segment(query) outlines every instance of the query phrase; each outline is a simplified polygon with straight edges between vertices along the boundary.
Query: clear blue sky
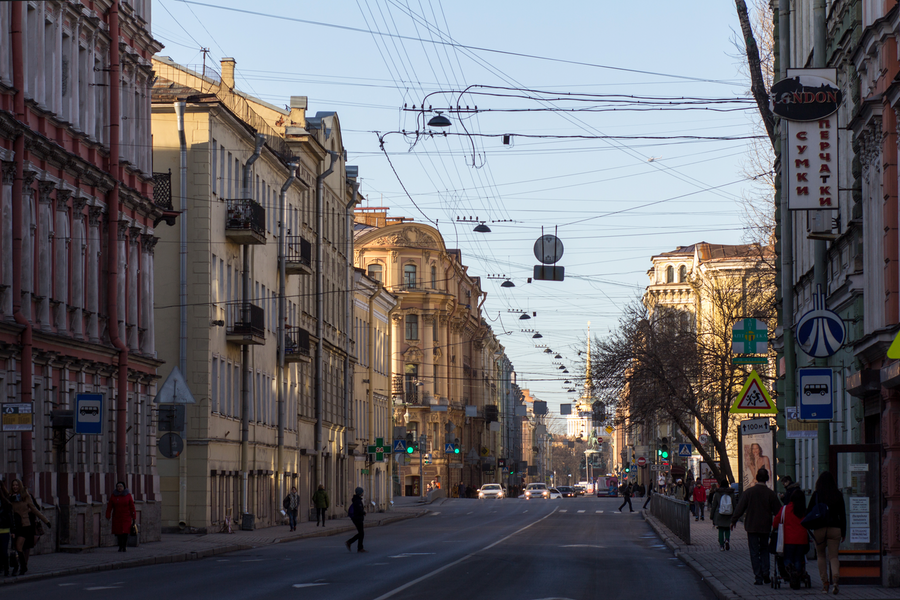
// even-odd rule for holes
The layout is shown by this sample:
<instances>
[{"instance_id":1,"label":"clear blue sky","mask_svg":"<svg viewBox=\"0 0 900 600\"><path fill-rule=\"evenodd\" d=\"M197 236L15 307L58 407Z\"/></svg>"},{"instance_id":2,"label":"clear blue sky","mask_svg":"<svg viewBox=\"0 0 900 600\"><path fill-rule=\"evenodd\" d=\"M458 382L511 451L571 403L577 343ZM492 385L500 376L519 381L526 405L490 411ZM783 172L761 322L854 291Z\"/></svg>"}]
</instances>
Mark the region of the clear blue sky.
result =
<instances>
[{"instance_id":1,"label":"clear blue sky","mask_svg":"<svg viewBox=\"0 0 900 600\"><path fill-rule=\"evenodd\" d=\"M734 137L756 135L756 114L749 103L702 105L731 111L687 110L681 101L662 110L583 111L611 107L610 97L592 97L576 103L562 99L563 94L726 99L747 98L747 85L735 41L739 30L733 3L719 0L567 3L401 0L306 2L282 0L156 0L153 5L152 32L176 62L200 69L203 57L200 47L209 48L207 66L216 70L223 55L237 59L237 88L281 107L294 95L309 96L309 112L338 111L350 164L359 165L363 193L371 206L389 206L393 215L436 221L449 247L459 247L472 275L508 275L517 287L501 289L502 280L485 280L485 313L518 371L520 384L551 403L551 410L572 399L549 355L533 347L532 333L520 333L520 322L541 332L541 341L562 355L577 385L588 320L599 337L615 326L621 307L642 292L652 255L696 242L739 243L745 240L739 198L752 190L744 171L748 140L684 140L673 136ZM479 108L479 114L452 114L448 137L412 137L388 133L384 146L400 178L395 176L374 132L416 131L416 113L402 111L403 104L421 106L427 93L434 108L455 105L461 89L475 85L546 91L541 100L508 97L517 91L490 90L495 96L464 94L459 103ZM566 282L526 282L536 262L531 250L542 229L559 235L565 245ZM471 224L454 224L457 216L486 219L493 233L473 233ZM521 322L509 310L537 311L538 318ZM656 136L664 139L603 139L599 136ZM505 146L499 137L481 137L511 133L512 143ZM536 110L581 108L580 112Z\"/></svg>"}]
</instances>

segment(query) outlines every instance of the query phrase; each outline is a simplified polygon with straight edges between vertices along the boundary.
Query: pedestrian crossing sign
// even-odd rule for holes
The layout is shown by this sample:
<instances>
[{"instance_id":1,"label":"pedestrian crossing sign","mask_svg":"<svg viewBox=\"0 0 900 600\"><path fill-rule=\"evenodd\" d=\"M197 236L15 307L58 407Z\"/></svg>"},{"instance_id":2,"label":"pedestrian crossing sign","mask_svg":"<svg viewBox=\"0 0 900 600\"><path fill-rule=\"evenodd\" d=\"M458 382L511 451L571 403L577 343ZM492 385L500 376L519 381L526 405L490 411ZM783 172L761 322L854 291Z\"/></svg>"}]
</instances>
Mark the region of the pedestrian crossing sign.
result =
<instances>
[{"instance_id":1,"label":"pedestrian crossing sign","mask_svg":"<svg viewBox=\"0 0 900 600\"><path fill-rule=\"evenodd\" d=\"M891 359L900 359L900 331L897 335L890 346L887 351L887 357Z\"/></svg>"},{"instance_id":2,"label":"pedestrian crossing sign","mask_svg":"<svg viewBox=\"0 0 900 600\"><path fill-rule=\"evenodd\" d=\"M753 369L741 390L731 408L729 413L736 414L777 414L777 409L758 373Z\"/></svg>"}]
</instances>

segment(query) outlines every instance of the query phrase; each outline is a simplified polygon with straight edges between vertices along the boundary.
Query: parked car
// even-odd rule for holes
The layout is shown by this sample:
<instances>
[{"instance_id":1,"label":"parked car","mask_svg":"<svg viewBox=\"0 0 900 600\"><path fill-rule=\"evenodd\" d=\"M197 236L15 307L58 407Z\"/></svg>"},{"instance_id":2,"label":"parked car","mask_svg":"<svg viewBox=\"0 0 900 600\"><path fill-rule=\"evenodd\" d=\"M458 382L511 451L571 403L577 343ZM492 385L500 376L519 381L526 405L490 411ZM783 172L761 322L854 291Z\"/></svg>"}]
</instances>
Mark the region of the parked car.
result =
<instances>
[{"instance_id":1,"label":"parked car","mask_svg":"<svg viewBox=\"0 0 900 600\"><path fill-rule=\"evenodd\" d=\"M478 490L477 495L479 499L493 498L500 499L504 498L505 494L503 489L500 484L492 483L485 484Z\"/></svg>"},{"instance_id":2,"label":"parked car","mask_svg":"<svg viewBox=\"0 0 900 600\"><path fill-rule=\"evenodd\" d=\"M557 486L556 488L559 492L563 498L572 497L577 496L575 488L568 486Z\"/></svg>"},{"instance_id":3,"label":"parked car","mask_svg":"<svg viewBox=\"0 0 900 600\"><path fill-rule=\"evenodd\" d=\"M525 499L540 498L550 499L550 492L546 484L547 483L528 483L523 494Z\"/></svg>"}]
</instances>

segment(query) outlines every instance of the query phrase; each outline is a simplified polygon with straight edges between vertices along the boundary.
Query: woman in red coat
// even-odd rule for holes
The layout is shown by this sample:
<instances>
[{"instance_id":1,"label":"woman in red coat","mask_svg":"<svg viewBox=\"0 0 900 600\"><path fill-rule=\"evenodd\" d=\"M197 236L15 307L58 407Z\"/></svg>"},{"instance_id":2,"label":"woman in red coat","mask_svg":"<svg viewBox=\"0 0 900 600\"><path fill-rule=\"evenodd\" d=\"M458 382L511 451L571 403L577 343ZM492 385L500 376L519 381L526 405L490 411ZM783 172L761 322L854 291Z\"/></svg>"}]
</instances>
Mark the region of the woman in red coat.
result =
<instances>
[{"instance_id":1,"label":"woman in red coat","mask_svg":"<svg viewBox=\"0 0 900 600\"><path fill-rule=\"evenodd\" d=\"M111 529L113 534L117 536L119 552L126 552L127 538L136 519L136 514L134 501L132 496L125 486L124 482L118 482L114 492L109 499L106 511L106 518L111 521Z\"/></svg>"},{"instance_id":2,"label":"woman in red coat","mask_svg":"<svg viewBox=\"0 0 900 600\"><path fill-rule=\"evenodd\" d=\"M790 588L799 590L801 583L809 583L809 576L806 572L805 556L809 549L809 535L807 529L800 523L806 515L806 507L805 496L801 488L795 488L786 495L784 508L774 517L773 527L776 531L779 524L784 523L784 548L783 552L785 566L790 578Z\"/></svg>"}]
</instances>

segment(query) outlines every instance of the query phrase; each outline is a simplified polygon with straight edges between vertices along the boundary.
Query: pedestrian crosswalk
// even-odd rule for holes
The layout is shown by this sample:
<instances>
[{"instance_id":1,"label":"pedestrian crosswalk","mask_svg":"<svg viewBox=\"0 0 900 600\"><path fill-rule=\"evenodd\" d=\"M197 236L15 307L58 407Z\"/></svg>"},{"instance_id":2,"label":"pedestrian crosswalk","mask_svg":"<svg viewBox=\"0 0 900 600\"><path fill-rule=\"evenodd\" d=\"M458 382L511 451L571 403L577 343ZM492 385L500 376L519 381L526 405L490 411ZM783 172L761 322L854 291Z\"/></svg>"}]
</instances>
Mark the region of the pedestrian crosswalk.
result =
<instances>
[{"instance_id":1,"label":"pedestrian crosswalk","mask_svg":"<svg viewBox=\"0 0 900 600\"><path fill-rule=\"evenodd\" d=\"M561 509L557 511L560 513L567 513L570 511L567 509ZM611 511L611 514L628 514L623 512L619 511ZM595 514L604 514L604 510L594 510ZM576 513L581 514L588 512L585 510L577 510ZM639 514L639 511L632 511L633 514Z\"/></svg>"}]
</instances>

